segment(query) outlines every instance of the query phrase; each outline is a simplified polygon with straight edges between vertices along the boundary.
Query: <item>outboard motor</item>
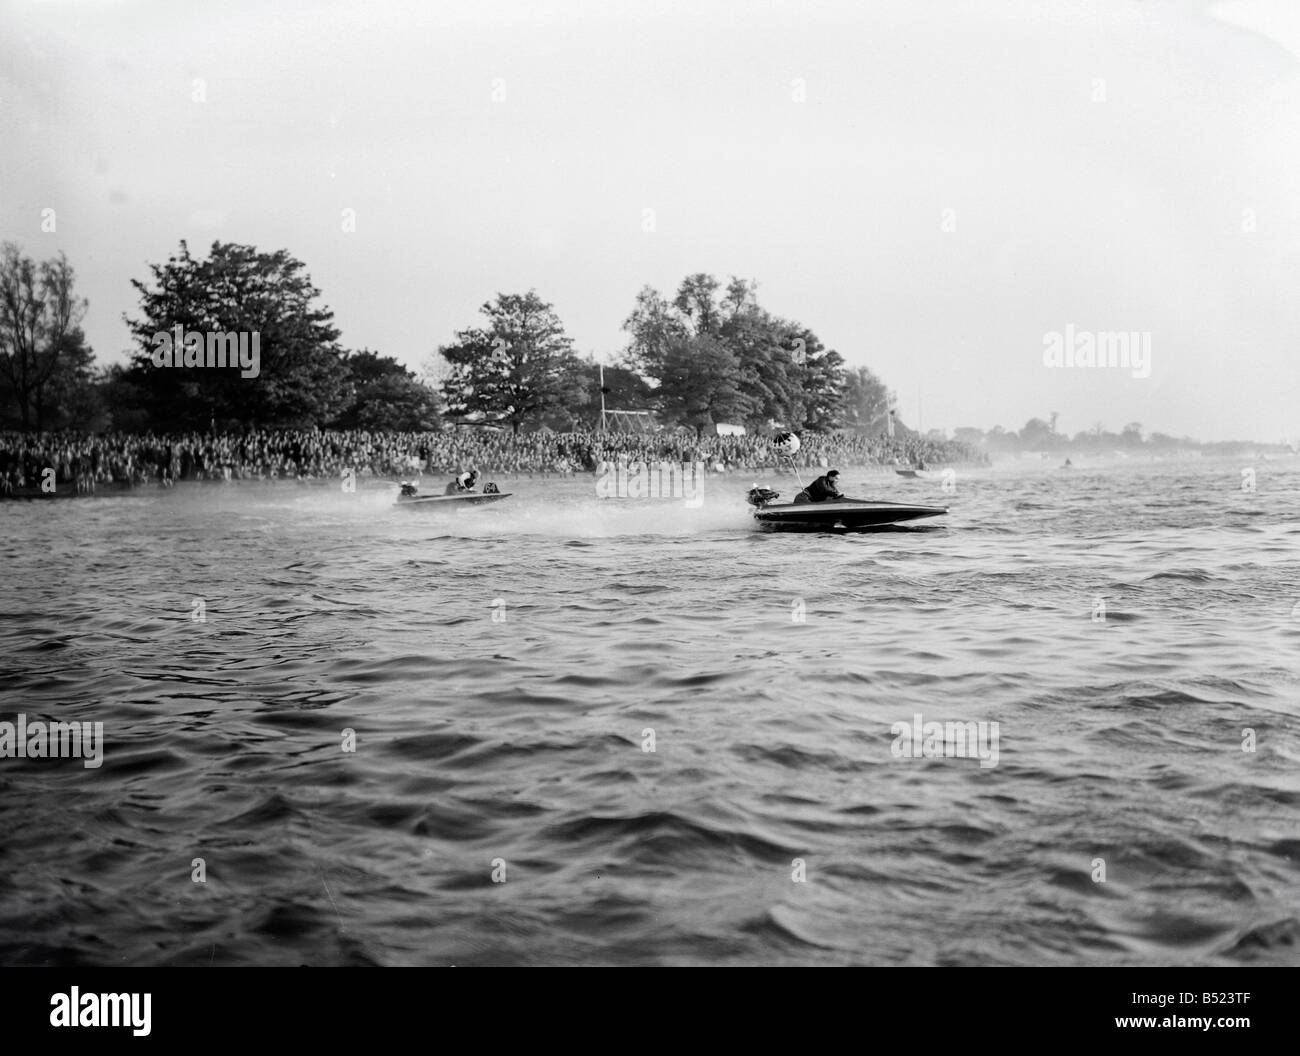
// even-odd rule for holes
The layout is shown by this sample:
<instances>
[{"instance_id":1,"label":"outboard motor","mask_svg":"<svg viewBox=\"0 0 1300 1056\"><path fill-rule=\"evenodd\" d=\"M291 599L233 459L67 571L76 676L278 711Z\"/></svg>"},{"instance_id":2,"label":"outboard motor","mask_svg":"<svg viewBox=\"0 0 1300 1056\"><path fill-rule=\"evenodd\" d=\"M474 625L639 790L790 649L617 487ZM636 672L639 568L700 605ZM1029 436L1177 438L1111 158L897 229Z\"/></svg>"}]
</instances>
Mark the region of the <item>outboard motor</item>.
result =
<instances>
[{"instance_id":1,"label":"outboard motor","mask_svg":"<svg viewBox=\"0 0 1300 1056\"><path fill-rule=\"evenodd\" d=\"M760 508L779 498L779 492L766 488L755 486L747 493L747 502L751 505Z\"/></svg>"}]
</instances>

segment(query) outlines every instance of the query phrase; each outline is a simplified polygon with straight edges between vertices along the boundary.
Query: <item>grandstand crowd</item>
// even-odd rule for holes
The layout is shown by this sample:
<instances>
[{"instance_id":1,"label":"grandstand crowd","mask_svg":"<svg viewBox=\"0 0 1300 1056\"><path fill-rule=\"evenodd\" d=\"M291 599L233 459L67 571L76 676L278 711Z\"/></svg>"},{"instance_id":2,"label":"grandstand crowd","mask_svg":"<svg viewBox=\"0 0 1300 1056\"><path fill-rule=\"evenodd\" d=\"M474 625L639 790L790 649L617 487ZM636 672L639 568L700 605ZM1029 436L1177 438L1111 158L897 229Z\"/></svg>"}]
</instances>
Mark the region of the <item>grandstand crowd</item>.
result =
<instances>
[{"instance_id":1,"label":"grandstand crowd","mask_svg":"<svg viewBox=\"0 0 1300 1056\"><path fill-rule=\"evenodd\" d=\"M687 431L634 434L540 431L520 434L464 429L437 433L284 430L231 433L148 434L0 433L0 493L11 496L37 489L51 468L56 482L89 494L98 485L172 484L177 481L288 480L307 482L342 478L349 469L359 477L391 479L422 474L451 474L472 468L501 475L541 477L599 471L603 465L620 461L702 462L716 472L749 471L778 465L770 436L697 436ZM986 455L964 444L909 435L896 437L806 433L793 463L801 468L906 465L939 466L987 462Z\"/></svg>"}]
</instances>

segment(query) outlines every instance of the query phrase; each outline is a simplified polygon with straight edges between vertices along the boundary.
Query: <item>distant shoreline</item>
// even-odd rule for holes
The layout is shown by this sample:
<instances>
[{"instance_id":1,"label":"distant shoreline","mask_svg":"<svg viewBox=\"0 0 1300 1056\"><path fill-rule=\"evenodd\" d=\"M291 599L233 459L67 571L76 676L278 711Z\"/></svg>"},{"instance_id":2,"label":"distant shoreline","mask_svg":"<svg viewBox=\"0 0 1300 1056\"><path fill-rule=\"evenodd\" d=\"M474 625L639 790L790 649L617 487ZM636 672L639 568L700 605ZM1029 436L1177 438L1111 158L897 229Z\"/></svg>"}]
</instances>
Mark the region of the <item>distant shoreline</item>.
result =
<instances>
[{"instance_id":1,"label":"distant shoreline","mask_svg":"<svg viewBox=\"0 0 1300 1056\"><path fill-rule=\"evenodd\" d=\"M249 476L226 479L180 480L168 485L158 480L139 482L114 481L98 483L94 491L78 492L75 482L59 481L54 492L43 491L39 485L16 488L0 494L0 498L15 501L46 501L163 494L180 489L232 487L326 490L343 490L343 477L275 477L261 478ZM561 481L588 478L594 481L600 476L598 470L496 471L487 467L481 471L486 479L506 481L539 480ZM729 467L721 471L708 470L709 478L734 478L758 476L795 477L794 471L786 467L769 466L750 468ZM408 477L426 491L433 485L440 489L456 475L452 470L429 472L413 471ZM374 491L396 487L398 480L359 474L356 479L356 491ZM895 469L893 465L840 463L834 466L844 472L873 472L883 477L893 477ZM935 465L933 473L937 478L945 468L990 468L980 464ZM810 479L819 475L828 467L799 467L800 474Z\"/></svg>"},{"instance_id":2,"label":"distant shoreline","mask_svg":"<svg viewBox=\"0 0 1300 1056\"><path fill-rule=\"evenodd\" d=\"M181 480L167 486L158 480L139 482L116 481L99 483L93 492L78 492L74 482L60 481L52 494L36 485L0 492L0 500L43 501L166 494L170 491L227 487L248 488L305 489L313 491L343 490L343 477L263 477L248 476L225 479ZM1077 460L1071 468L1083 471L1114 468L1222 461L1287 461L1298 456L1208 454L1192 452L1177 456L1155 455L1128 457L1073 455ZM929 465L922 478L937 482L946 470L987 472L1008 468L1039 469L1044 472L1054 472L1064 468L1059 461L1040 460L1028 455L998 459L991 464L953 463ZM531 480L558 481L600 478L599 470L498 471L485 467L482 472L485 479L505 482ZM731 467L708 471L708 478L734 478L795 477L795 471L783 465L746 468ZM837 462L834 466L844 472L868 474L894 480L898 467L873 463ZM452 470L429 472L412 471L407 478L416 482L424 492L441 488L455 475ZM396 487L398 480L360 474L356 478L356 490L372 492ZM826 467L799 467L799 474L809 479L821 474ZM905 485L908 478L896 477L900 485Z\"/></svg>"}]
</instances>

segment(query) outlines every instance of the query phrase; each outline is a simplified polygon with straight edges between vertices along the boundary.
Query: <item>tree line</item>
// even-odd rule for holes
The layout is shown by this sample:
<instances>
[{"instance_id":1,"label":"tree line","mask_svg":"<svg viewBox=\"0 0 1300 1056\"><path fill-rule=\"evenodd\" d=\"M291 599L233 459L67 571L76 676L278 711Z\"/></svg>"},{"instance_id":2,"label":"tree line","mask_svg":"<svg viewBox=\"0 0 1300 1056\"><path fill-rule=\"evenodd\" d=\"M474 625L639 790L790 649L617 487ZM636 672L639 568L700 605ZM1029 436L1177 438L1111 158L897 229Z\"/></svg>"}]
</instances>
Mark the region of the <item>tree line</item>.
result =
<instances>
[{"instance_id":1,"label":"tree line","mask_svg":"<svg viewBox=\"0 0 1300 1056\"><path fill-rule=\"evenodd\" d=\"M589 430L599 423L602 395L610 408L650 410L660 424L704 431L724 422L760 432L775 428L822 432L840 428L881 432L893 397L869 368L851 369L805 325L773 315L759 304L754 282L695 274L684 279L671 300L649 286L640 291L624 324L628 344L603 374L593 356L579 357L555 309L535 292L500 294L482 306L481 317L435 351L419 376L391 357L366 348L347 349L303 263L284 250L263 253L253 246L215 241L204 258L195 257L184 240L167 261L148 265L148 278L131 280L139 310L125 319L134 343L126 365L98 366L81 327L88 304L75 293L75 271L64 256L38 263L10 242L0 247L0 422L5 428L164 431L279 427L435 431L454 421L521 429ZM204 366L203 335L258 333L260 362L253 376L236 365Z\"/></svg>"},{"instance_id":2,"label":"tree line","mask_svg":"<svg viewBox=\"0 0 1300 1056\"><path fill-rule=\"evenodd\" d=\"M954 430L952 439L993 454L1015 454L1027 452L1050 452L1069 453L1082 451L1096 453L1124 452L1169 453L1192 450L1213 450L1222 445L1204 444L1187 437L1177 437L1160 432L1145 433L1142 424L1135 421L1125 424L1119 433L1107 429L1103 423L1097 422L1089 429L1079 431L1072 435L1057 429L1057 415L1054 411L1048 420L1034 416L1018 431L996 426L987 431L969 427L961 427ZM1228 448L1256 446L1228 444Z\"/></svg>"}]
</instances>

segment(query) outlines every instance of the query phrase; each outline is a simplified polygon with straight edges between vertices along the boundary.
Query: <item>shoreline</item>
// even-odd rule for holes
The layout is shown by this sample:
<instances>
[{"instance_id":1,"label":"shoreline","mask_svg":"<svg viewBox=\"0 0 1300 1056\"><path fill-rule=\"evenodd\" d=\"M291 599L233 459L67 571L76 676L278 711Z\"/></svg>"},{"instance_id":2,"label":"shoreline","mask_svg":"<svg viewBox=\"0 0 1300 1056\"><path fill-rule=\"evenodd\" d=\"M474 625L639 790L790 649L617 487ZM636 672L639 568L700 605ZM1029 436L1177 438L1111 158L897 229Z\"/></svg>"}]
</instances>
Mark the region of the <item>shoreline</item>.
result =
<instances>
[{"instance_id":1,"label":"shoreline","mask_svg":"<svg viewBox=\"0 0 1300 1056\"><path fill-rule=\"evenodd\" d=\"M54 493L43 491L39 484L0 492L0 501L26 502L161 494L177 489L229 487L331 489L342 490L343 476L328 477L279 477L233 476L229 479L178 480L168 485L157 479L140 482L115 481L98 483L93 491L78 491L74 481L58 481ZM1048 474L1067 469L1087 471L1160 465L1255 462L1283 464L1297 455L1275 458L1271 456L1210 455L1199 452L1181 457L1154 456L1140 457L1071 456L1081 458L1071 467L1063 467L1057 462L1028 457L1006 457L986 463L936 463L926 468L922 480L938 481L948 469L962 473L1036 469ZM356 490L372 491L396 487L399 479L413 479L422 489L441 488L454 476L455 470L409 471L403 476L385 477L357 474ZM485 480L505 482L530 480L561 481L589 478L594 482L601 478L600 470L533 470L506 471L481 468ZM788 478L797 476L794 469L783 466L707 470L705 479ZM871 463L837 462L840 473L863 473L904 483L909 479L894 472L901 467ZM829 467L797 467L800 474L816 478Z\"/></svg>"},{"instance_id":2,"label":"shoreline","mask_svg":"<svg viewBox=\"0 0 1300 1056\"><path fill-rule=\"evenodd\" d=\"M333 477L234 477L227 479L179 480L167 485L158 479L141 482L114 481L98 483L93 491L78 491L76 481L58 481L54 492L44 491L39 484L0 492L0 501L46 501L161 494L180 489L228 487L332 489L343 490L342 475ZM566 473L561 471L497 471L485 469L480 471L487 480L500 481L600 479L600 471L578 470ZM708 470L706 479L756 477L796 477L794 470L784 467L761 467L752 469L728 468L720 471ZM355 489L370 491L396 487L399 478L357 475ZM858 465L846 462L837 464L841 472L874 473L883 477L894 477L895 466L872 464ZM434 482L439 488L452 478L454 470L443 472L416 472L406 476L424 489ZM927 471L937 477L946 469L989 469L985 465L956 464L939 466ZM829 467L799 467L799 472L810 477L818 476Z\"/></svg>"}]
</instances>

